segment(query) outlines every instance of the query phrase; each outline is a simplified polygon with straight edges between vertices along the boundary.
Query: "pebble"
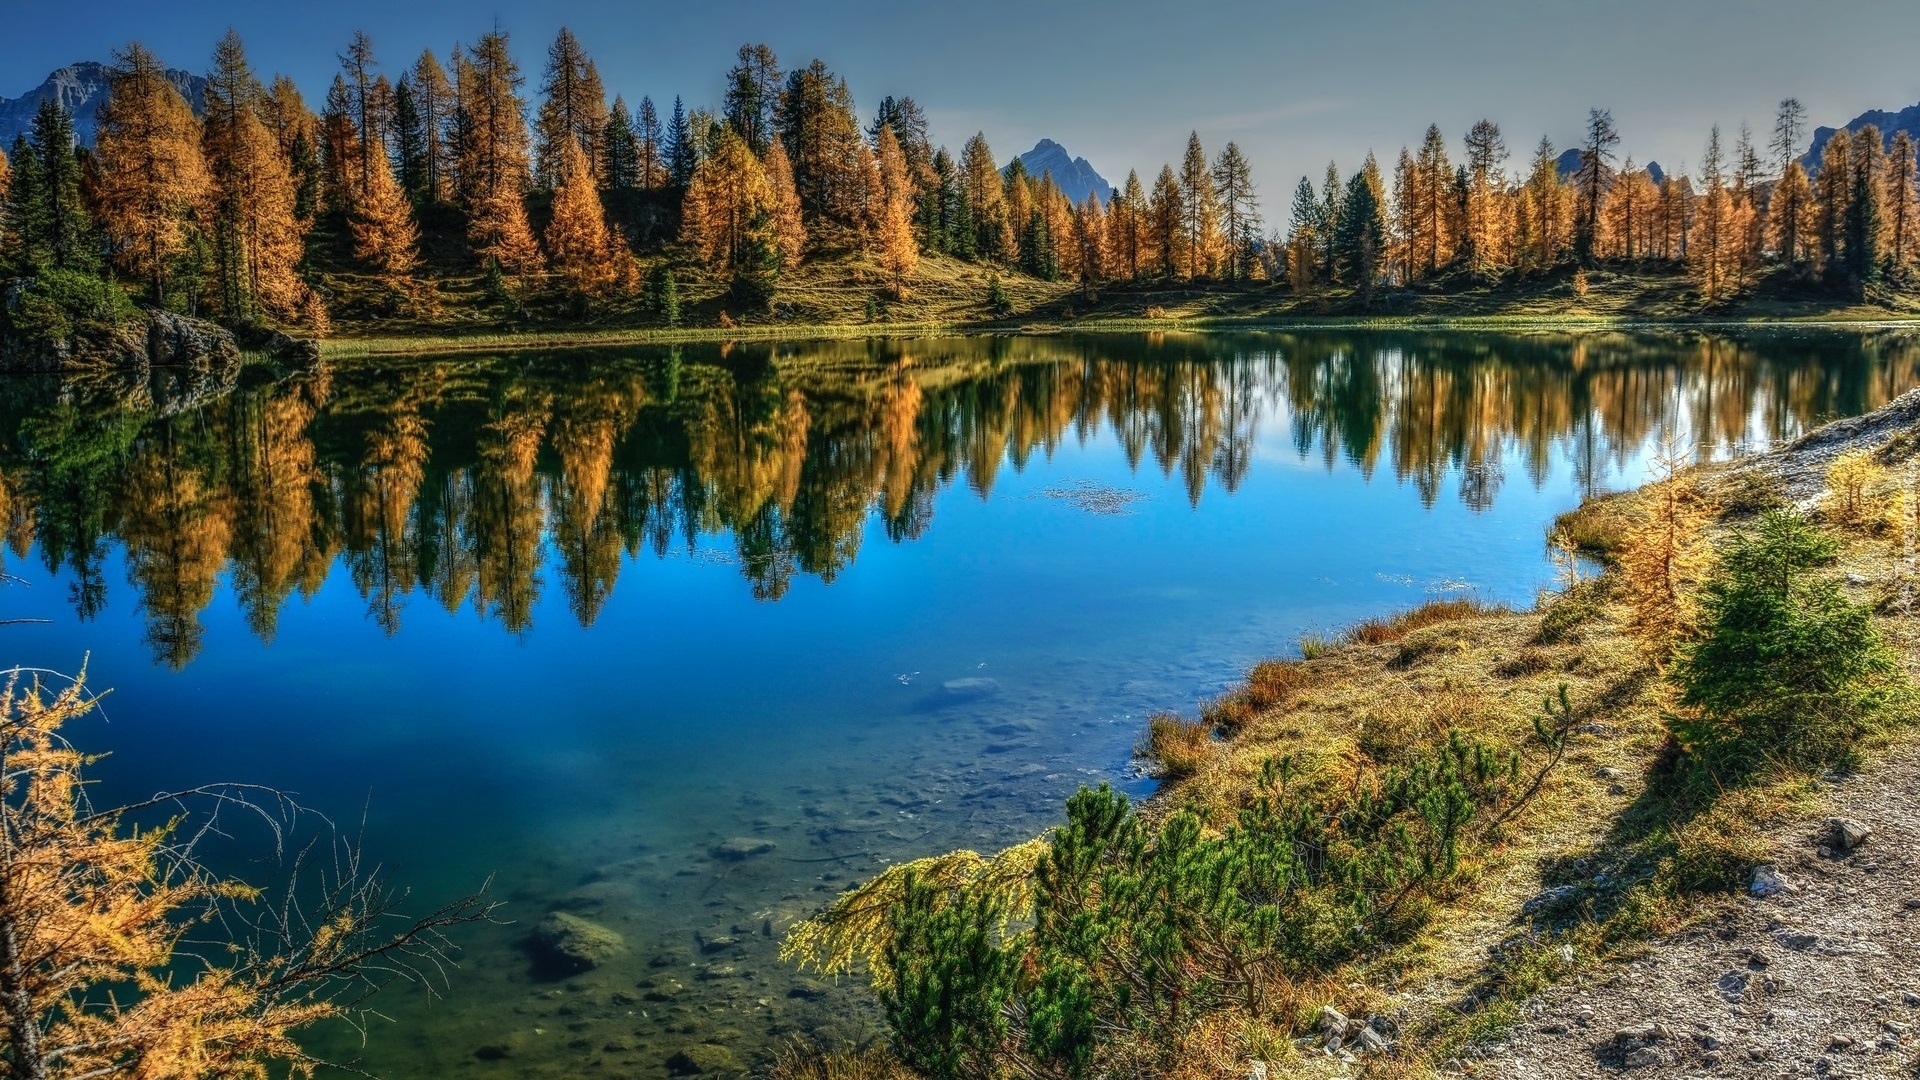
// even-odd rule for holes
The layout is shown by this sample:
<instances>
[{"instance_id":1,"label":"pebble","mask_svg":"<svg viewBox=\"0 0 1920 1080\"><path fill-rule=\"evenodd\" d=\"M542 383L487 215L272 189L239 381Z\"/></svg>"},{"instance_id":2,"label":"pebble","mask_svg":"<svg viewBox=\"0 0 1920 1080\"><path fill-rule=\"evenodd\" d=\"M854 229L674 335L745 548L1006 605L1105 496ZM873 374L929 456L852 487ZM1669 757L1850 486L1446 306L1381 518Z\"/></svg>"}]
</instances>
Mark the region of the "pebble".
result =
<instances>
[{"instance_id":1,"label":"pebble","mask_svg":"<svg viewBox=\"0 0 1920 1080\"><path fill-rule=\"evenodd\" d=\"M1750 889L1751 895L1757 898L1768 898L1784 893L1798 893L1798 887L1787 881L1775 866L1769 864L1756 867L1753 873Z\"/></svg>"}]
</instances>

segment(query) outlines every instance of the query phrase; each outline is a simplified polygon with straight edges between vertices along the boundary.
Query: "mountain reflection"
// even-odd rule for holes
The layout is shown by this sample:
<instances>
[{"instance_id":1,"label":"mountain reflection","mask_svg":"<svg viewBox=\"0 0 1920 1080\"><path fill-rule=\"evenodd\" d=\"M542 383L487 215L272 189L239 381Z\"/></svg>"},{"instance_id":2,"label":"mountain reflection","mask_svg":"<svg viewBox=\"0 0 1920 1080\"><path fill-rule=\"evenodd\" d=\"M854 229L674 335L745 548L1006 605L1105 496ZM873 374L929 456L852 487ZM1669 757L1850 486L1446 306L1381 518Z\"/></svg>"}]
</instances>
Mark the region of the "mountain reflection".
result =
<instances>
[{"instance_id":1,"label":"mountain reflection","mask_svg":"<svg viewBox=\"0 0 1920 1080\"><path fill-rule=\"evenodd\" d=\"M1195 507L1212 484L1233 493L1251 471L1260 434L1330 468L1344 459L1370 480L1387 471L1431 506L1451 483L1471 508L1491 507L1512 466L1540 485L1558 454L1589 489L1663 430L1685 430L1701 455L1794 434L1815 421L1871 409L1920 382L1920 351L1911 337L1869 334L1731 337L1620 334L1552 336L1318 332L1200 337L972 339L664 349L371 362L295 374L248 368L234 384L115 387L23 379L5 383L0 523L16 556L38 555L69 582L71 605L83 621L104 608L111 544L119 543L156 660L181 668L201 649L201 618L224 571L252 632L269 641L290 598L312 595L341 564L379 625L396 633L410 598L476 611L515 634L530 628L540 595L556 580L576 621L590 626L607 604L630 557L691 555L735 561L758 599L779 600L799 574L831 581L855 560L871 517L898 543L930 529L938 494L960 480L985 499L1002 471L1108 431L1132 467L1178 478Z\"/></svg>"}]
</instances>

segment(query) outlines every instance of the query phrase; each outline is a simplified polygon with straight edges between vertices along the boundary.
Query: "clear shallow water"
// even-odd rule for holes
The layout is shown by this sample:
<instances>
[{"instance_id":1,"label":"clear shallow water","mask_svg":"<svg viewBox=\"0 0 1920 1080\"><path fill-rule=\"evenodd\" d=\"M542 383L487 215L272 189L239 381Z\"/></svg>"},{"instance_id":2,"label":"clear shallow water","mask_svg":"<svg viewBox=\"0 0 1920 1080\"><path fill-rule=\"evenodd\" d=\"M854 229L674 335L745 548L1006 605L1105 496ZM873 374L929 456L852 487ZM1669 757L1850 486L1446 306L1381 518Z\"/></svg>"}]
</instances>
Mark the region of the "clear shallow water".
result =
<instances>
[{"instance_id":1,"label":"clear shallow water","mask_svg":"<svg viewBox=\"0 0 1920 1080\"><path fill-rule=\"evenodd\" d=\"M512 924L473 932L450 998L432 1007L395 995L365 1049L324 1036L319 1047L390 1076L656 1076L685 1043L717 1040L747 1061L786 1032L855 1039L874 1031L858 990L822 988L775 963L779 931L887 862L959 847L996 848L1044 830L1074 787L1106 779L1144 794L1128 759L1147 712L1192 708L1261 657L1292 652L1298 637L1456 589L1523 604L1550 580L1542 530L1585 492L1640 483L1653 441L1676 431L1701 455L1721 454L1871 408L1920 382L1920 352L1911 338L1853 334L1528 336L1348 333L950 340L457 357L358 364L306 375L249 370L235 387L9 382L0 387L0 467L10 545L4 615L51 622L6 628L9 661L73 671L88 654L92 684L115 691L78 741L114 754L97 769L106 799L231 778L279 786L338 819L366 811L373 852L424 899L460 893L491 872ZM570 982L536 980L517 942L555 906L587 915L626 935L628 958ZM736 863L710 853L732 836L770 840L774 850ZM986 694L946 690L957 679L993 679Z\"/></svg>"}]
</instances>

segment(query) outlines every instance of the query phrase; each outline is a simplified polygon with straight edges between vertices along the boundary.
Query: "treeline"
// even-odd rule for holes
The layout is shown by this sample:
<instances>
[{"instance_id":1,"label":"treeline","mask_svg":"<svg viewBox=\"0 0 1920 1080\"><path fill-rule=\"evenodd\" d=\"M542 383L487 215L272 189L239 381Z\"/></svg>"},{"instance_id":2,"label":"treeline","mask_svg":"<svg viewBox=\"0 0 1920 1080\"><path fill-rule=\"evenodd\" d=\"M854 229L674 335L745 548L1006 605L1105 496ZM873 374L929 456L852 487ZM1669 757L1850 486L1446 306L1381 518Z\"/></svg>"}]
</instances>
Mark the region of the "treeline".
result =
<instances>
[{"instance_id":1,"label":"treeline","mask_svg":"<svg viewBox=\"0 0 1920 1080\"><path fill-rule=\"evenodd\" d=\"M1677 353L1670 342L1585 337L1571 365L1566 340L1441 341L1415 334L1255 338L1232 346L1113 341L1080 345L973 338L870 353L865 343L822 347L828 378L787 374L761 354L688 349L596 361L589 379L490 362L430 363L402 369L320 372L241 391L182 385L172 398L144 398L144 378L125 409L89 398L86 387L21 384L0 432L0 539L64 578L79 618L104 611L117 544L157 661L183 667L200 651L204 613L225 581L250 628L271 640L284 605L344 572L378 626L396 632L410 603L472 610L515 634L529 629L550 582L577 623L590 626L641 553L724 558L736 564L757 599L778 600L798 577L832 580L854 562L876 522L897 543L931 529L939 496L957 483L987 497L1004 471L1105 429L1132 468L1173 478L1190 501L1244 483L1263 430L1284 421L1302 460L1345 461L1368 477L1393 478L1430 507L1454 486L1467 507L1488 509L1509 482L1542 484L1559 458L1590 484L1674 422L1695 433L1703 453L1752 437L1787 438L1817 417L1863 412L1920 383L1920 348L1842 338L1797 343L1791 355L1708 337ZM985 373L956 382L923 373L965 369Z\"/></svg>"},{"instance_id":2,"label":"treeline","mask_svg":"<svg viewBox=\"0 0 1920 1080\"><path fill-rule=\"evenodd\" d=\"M1876 127L1837 132L1823 149L1819 171L1811 177L1798 158L1805 128L1804 108L1795 98L1782 101L1765 157L1743 125L1729 153L1717 125L1710 133L1697 177L1653 172L1617 155L1621 137L1608 111L1591 110L1573 174L1563 176L1553 142L1542 138L1523 177L1508 175L1509 154L1499 125L1482 119L1464 139L1464 161L1454 165L1439 127L1431 126L1417 151L1400 150L1390 187L1372 154L1345 182L1331 162L1320 187L1303 177L1295 191L1284 259L1273 257L1298 292L1338 283L1368 293L1382 283L1417 284L1463 273L1474 279L1609 262L1683 267L1709 303L1749 289L1765 271L1784 270L1792 279L1860 297L1877 284L1910 285L1920 253L1920 189L1915 142L1903 131L1886 140Z\"/></svg>"},{"instance_id":3,"label":"treeline","mask_svg":"<svg viewBox=\"0 0 1920 1080\"><path fill-rule=\"evenodd\" d=\"M1765 158L1744 128L1729 153L1714 130L1697 176L1654 176L1617 152L1621 139L1608 112L1592 111L1575 173L1563 177L1551 142L1542 139L1524 175L1512 175L1501 129L1485 120L1468 131L1458 165L1438 127L1398 158L1390 181L1372 155L1343 181L1338 165L1296 187L1286 232L1265 230L1252 167L1235 143L1210 157L1197 132L1148 187L1134 171L1117 190L1075 203L1048 177L1000 166L983 133L953 154L931 142L924 113L911 97L886 97L864 124L845 80L820 61L786 72L767 45L742 46L717 111L611 97L583 44L564 28L548 49L535 104L503 31L385 70L366 34L354 35L316 112L288 77L260 78L231 30L214 49L203 103L185 102L155 56L136 42L115 54L95 148L76 149L70 117L51 100L0 163L0 272L34 278L11 327L46 334L90 316L111 317L123 301L102 280L126 281L147 303L209 314L231 324L298 324L324 334L330 325L329 271L376 280L381 310L428 322L441 312L443 279L480 277L488 300L511 312L534 294L565 297L575 312L620 297L667 325L681 318L675 271L697 265L729 285L740 312L766 311L785 275L809 259L864 259L886 292L903 296L924 253L1085 284L1163 280L1276 281L1303 295L1338 286L1370 304L1378 287L1433 285L1463 273L1470 282L1608 261L1687 268L1709 302L1748 288L1767 270L1862 296L1878 282L1910 282L1916 257L1916 149L1904 132L1888 148L1873 129L1832 139L1814 176L1796 162L1805 116L1797 101L1783 103Z\"/></svg>"}]
</instances>

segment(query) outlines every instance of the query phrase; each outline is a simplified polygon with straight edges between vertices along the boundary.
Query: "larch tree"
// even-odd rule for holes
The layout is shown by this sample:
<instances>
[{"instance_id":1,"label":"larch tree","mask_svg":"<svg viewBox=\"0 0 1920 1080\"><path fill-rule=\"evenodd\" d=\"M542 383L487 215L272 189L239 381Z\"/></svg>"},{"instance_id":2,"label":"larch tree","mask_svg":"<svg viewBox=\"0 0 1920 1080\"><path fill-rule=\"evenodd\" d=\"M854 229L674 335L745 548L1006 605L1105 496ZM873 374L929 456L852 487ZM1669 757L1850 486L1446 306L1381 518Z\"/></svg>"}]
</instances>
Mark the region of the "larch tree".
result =
<instances>
[{"instance_id":1,"label":"larch tree","mask_svg":"<svg viewBox=\"0 0 1920 1080\"><path fill-rule=\"evenodd\" d=\"M730 128L723 130L717 148L696 169L687 190L682 213L682 240L692 246L702 260L715 270L736 273L750 266L761 242L770 242L772 191L764 168L739 134Z\"/></svg>"},{"instance_id":2,"label":"larch tree","mask_svg":"<svg viewBox=\"0 0 1920 1080\"><path fill-rule=\"evenodd\" d=\"M1687 262L1689 272L1706 302L1713 303L1725 299L1738 285L1738 265L1744 229L1742 210L1728 184L1719 128L1716 124L1712 130L1702 166L1702 192L1697 226L1689 240Z\"/></svg>"},{"instance_id":3,"label":"larch tree","mask_svg":"<svg viewBox=\"0 0 1920 1080\"><path fill-rule=\"evenodd\" d=\"M1076 274L1083 285L1097 284L1107 279L1107 215L1097 192L1090 191L1085 199L1075 208L1074 227Z\"/></svg>"},{"instance_id":4,"label":"larch tree","mask_svg":"<svg viewBox=\"0 0 1920 1080\"><path fill-rule=\"evenodd\" d=\"M349 225L355 241L355 257L381 276L391 288L404 291L409 289L409 280L419 267L420 230L413 213L413 204L395 178L388 157L382 153L372 156L366 190L355 198L349 216Z\"/></svg>"},{"instance_id":5,"label":"larch tree","mask_svg":"<svg viewBox=\"0 0 1920 1080\"><path fill-rule=\"evenodd\" d=\"M1221 210L1226 255L1224 263L1228 279L1237 281L1248 277L1253 267L1255 242L1262 232L1259 205L1249 162L1236 143L1230 141L1213 166L1213 181Z\"/></svg>"},{"instance_id":6,"label":"larch tree","mask_svg":"<svg viewBox=\"0 0 1920 1080\"><path fill-rule=\"evenodd\" d=\"M347 51L339 56L342 69L341 82L346 92L345 107L353 128L356 144L352 151L352 169L347 179L352 196L363 196L371 180L373 142L381 137L384 127L379 121L380 98L375 90L376 78L374 71L376 62L370 37L364 31L356 31L349 43Z\"/></svg>"},{"instance_id":7,"label":"larch tree","mask_svg":"<svg viewBox=\"0 0 1920 1080\"><path fill-rule=\"evenodd\" d=\"M537 268L539 255L526 215L524 196L529 181L528 136L520 90L524 80L510 54L508 37L502 30L485 35L473 48L462 72L461 109L464 134L461 141L461 173L468 192L469 240L476 254L518 274Z\"/></svg>"},{"instance_id":8,"label":"larch tree","mask_svg":"<svg viewBox=\"0 0 1920 1080\"><path fill-rule=\"evenodd\" d=\"M1451 227L1452 187L1454 172L1448 158L1445 140L1435 123L1429 127L1414 161L1411 181L1413 234L1411 238L1414 269L1419 277L1432 277L1453 261L1455 243Z\"/></svg>"},{"instance_id":9,"label":"larch tree","mask_svg":"<svg viewBox=\"0 0 1920 1080\"><path fill-rule=\"evenodd\" d=\"M1737 136L1732 166L1732 194L1740 230L1736 275L1738 286L1742 288L1749 286L1758 274L1766 252L1767 229L1766 222L1767 205L1762 165L1748 126L1743 123Z\"/></svg>"},{"instance_id":10,"label":"larch tree","mask_svg":"<svg viewBox=\"0 0 1920 1080\"><path fill-rule=\"evenodd\" d=\"M779 135L785 141L807 226L815 242L845 247L859 247L870 234L868 183L872 158L855 113L853 100L844 78L834 75L821 60L790 73L777 110Z\"/></svg>"},{"instance_id":11,"label":"larch tree","mask_svg":"<svg viewBox=\"0 0 1920 1080\"><path fill-rule=\"evenodd\" d=\"M1573 250L1576 258L1585 264L1592 261L1599 238L1601 203L1611 179L1615 150L1621 140L1609 110L1590 109L1576 180L1578 207L1574 220Z\"/></svg>"},{"instance_id":12,"label":"larch tree","mask_svg":"<svg viewBox=\"0 0 1920 1080\"><path fill-rule=\"evenodd\" d=\"M1845 128L1832 134L1822 151L1821 164L1816 181L1816 199L1819 207L1817 225L1821 278L1830 282L1844 282L1849 268L1846 264L1850 201L1853 195L1852 138Z\"/></svg>"},{"instance_id":13,"label":"larch tree","mask_svg":"<svg viewBox=\"0 0 1920 1080\"><path fill-rule=\"evenodd\" d=\"M961 183L965 209L972 226L972 247L974 255L982 261L1000 263L1008 261L1015 253L1012 223L1009 219L1003 179L984 134L976 133L964 146L961 162Z\"/></svg>"},{"instance_id":14,"label":"larch tree","mask_svg":"<svg viewBox=\"0 0 1920 1080\"><path fill-rule=\"evenodd\" d=\"M444 982L449 927L488 919L493 906L476 893L422 918L408 918L393 907L397 894L369 872L358 848L324 837L292 866L291 882L282 896L212 873L200 859L198 841L252 810L277 843L287 834L288 815L258 801L276 796L244 785L218 785L167 793L126 807L92 805L83 769L97 759L73 747L64 728L90 714L97 700L79 679L54 692L15 669L0 690L0 981L5 1010L6 1074L24 1080L83 1080L119 1076L161 1080L207 1077L313 1076L320 1065L295 1040L298 1032L326 1019L367 1017L366 992L396 978L436 986Z\"/></svg>"},{"instance_id":15,"label":"larch tree","mask_svg":"<svg viewBox=\"0 0 1920 1080\"><path fill-rule=\"evenodd\" d=\"M552 269L578 294L591 297L603 295L620 280L622 264L631 262L607 228L597 180L582 147L573 139L563 139L559 146L558 181L553 201L551 219L543 237Z\"/></svg>"},{"instance_id":16,"label":"larch tree","mask_svg":"<svg viewBox=\"0 0 1920 1080\"><path fill-rule=\"evenodd\" d=\"M280 319L296 318L307 291L297 272L305 251L297 209L297 191L288 161L260 113L265 94L247 62L240 37L230 30L217 46L205 94L204 145L215 193L213 224L218 296L223 316L233 320L253 320L262 310Z\"/></svg>"},{"instance_id":17,"label":"larch tree","mask_svg":"<svg viewBox=\"0 0 1920 1080\"><path fill-rule=\"evenodd\" d=\"M1769 244L1782 264L1791 272L1798 273L1810 264L1815 253L1814 243L1819 230L1819 210L1807 172L1798 160L1789 162L1771 190L1768 220L1770 231Z\"/></svg>"},{"instance_id":18,"label":"larch tree","mask_svg":"<svg viewBox=\"0 0 1920 1080\"><path fill-rule=\"evenodd\" d=\"M745 141L756 156L764 160L775 137L775 115L780 102L782 75L774 51L766 44L743 44L737 54L737 63L728 73L723 113L725 120Z\"/></svg>"},{"instance_id":19,"label":"larch tree","mask_svg":"<svg viewBox=\"0 0 1920 1080\"><path fill-rule=\"evenodd\" d=\"M880 127L876 143L876 157L880 195L875 247L880 265L896 295L905 295L905 281L911 277L918 265L919 247L913 232L915 191L904 154L892 127Z\"/></svg>"},{"instance_id":20,"label":"larch tree","mask_svg":"<svg viewBox=\"0 0 1920 1080\"><path fill-rule=\"evenodd\" d=\"M1503 170L1509 154L1500 128L1490 120L1483 119L1472 126L1465 137L1467 184L1463 244L1468 270L1477 277L1486 278L1500 265L1507 247L1506 181Z\"/></svg>"},{"instance_id":21,"label":"larch tree","mask_svg":"<svg viewBox=\"0 0 1920 1080\"><path fill-rule=\"evenodd\" d=\"M1896 133L1890 145L1884 168L1882 190L1884 200L1882 228L1884 259L1890 276L1895 283L1904 285L1911 281L1920 244L1920 170L1915 141L1909 132L1903 130Z\"/></svg>"},{"instance_id":22,"label":"larch tree","mask_svg":"<svg viewBox=\"0 0 1920 1080\"><path fill-rule=\"evenodd\" d=\"M549 189L558 185L565 154L562 143L572 141L583 151L591 171L597 175L603 155L600 143L608 119L604 90L596 68L571 30L563 26L547 51L548 60L541 87L543 99L536 122L536 174L542 186Z\"/></svg>"},{"instance_id":23,"label":"larch tree","mask_svg":"<svg viewBox=\"0 0 1920 1080\"><path fill-rule=\"evenodd\" d=\"M148 282L154 303L164 304L175 258L185 253L208 203L211 185L201 144L199 122L154 55L136 42L117 52L108 73L109 97L99 110L95 156L98 163L95 204L119 263L133 275Z\"/></svg>"},{"instance_id":24,"label":"larch tree","mask_svg":"<svg viewBox=\"0 0 1920 1080\"><path fill-rule=\"evenodd\" d=\"M649 95L643 96L635 121L636 150L635 167L637 185L644 190L655 190L664 186L667 180L663 154L662 131L656 108Z\"/></svg>"},{"instance_id":25,"label":"larch tree","mask_svg":"<svg viewBox=\"0 0 1920 1080\"><path fill-rule=\"evenodd\" d=\"M456 125L457 103L448 75L431 50L424 50L413 66L408 79L421 120L423 139L424 181L422 195L427 204L445 201L451 197L450 177L454 170L452 141L448 136Z\"/></svg>"},{"instance_id":26,"label":"larch tree","mask_svg":"<svg viewBox=\"0 0 1920 1080\"><path fill-rule=\"evenodd\" d=\"M1403 282L1411 282L1420 276L1416 263L1415 251L1419 246L1420 201L1415 190L1417 169L1412 154L1403 146L1396 161L1387 230L1387 253L1383 261L1389 277L1396 277Z\"/></svg>"},{"instance_id":27,"label":"larch tree","mask_svg":"<svg viewBox=\"0 0 1920 1080\"><path fill-rule=\"evenodd\" d=\"M1149 197L1147 220L1147 247L1150 267L1155 274L1170 278L1181 274L1189 264L1188 234L1186 227L1188 218L1179 181L1170 165L1163 165Z\"/></svg>"},{"instance_id":28,"label":"larch tree","mask_svg":"<svg viewBox=\"0 0 1920 1080\"><path fill-rule=\"evenodd\" d=\"M1145 236L1147 213L1147 197L1136 170L1130 170L1122 189L1115 194L1110 209L1106 228L1107 250L1106 266L1110 276L1131 281L1140 279L1147 266Z\"/></svg>"},{"instance_id":29,"label":"larch tree","mask_svg":"<svg viewBox=\"0 0 1920 1080\"><path fill-rule=\"evenodd\" d=\"M808 241L801 206L795 185L790 161L780 140L770 141L764 166L771 197L770 222L774 243L778 246L784 267L788 269L798 268L804 256Z\"/></svg>"},{"instance_id":30,"label":"larch tree","mask_svg":"<svg viewBox=\"0 0 1920 1080\"><path fill-rule=\"evenodd\" d=\"M1553 144L1544 136L1536 149L1527 179L1520 193L1517 243L1522 261L1531 269L1543 269L1558 263L1566 247L1569 215L1569 195L1559 176Z\"/></svg>"},{"instance_id":31,"label":"larch tree","mask_svg":"<svg viewBox=\"0 0 1920 1080\"><path fill-rule=\"evenodd\" d=\"M1204 150L1196 131L1190 134L1179 175L1185 237L1181 272L1189 279L1213 276L1219 261L1220 249L1220 208L1218 196Z\"/></svg>"}]
</instances>

